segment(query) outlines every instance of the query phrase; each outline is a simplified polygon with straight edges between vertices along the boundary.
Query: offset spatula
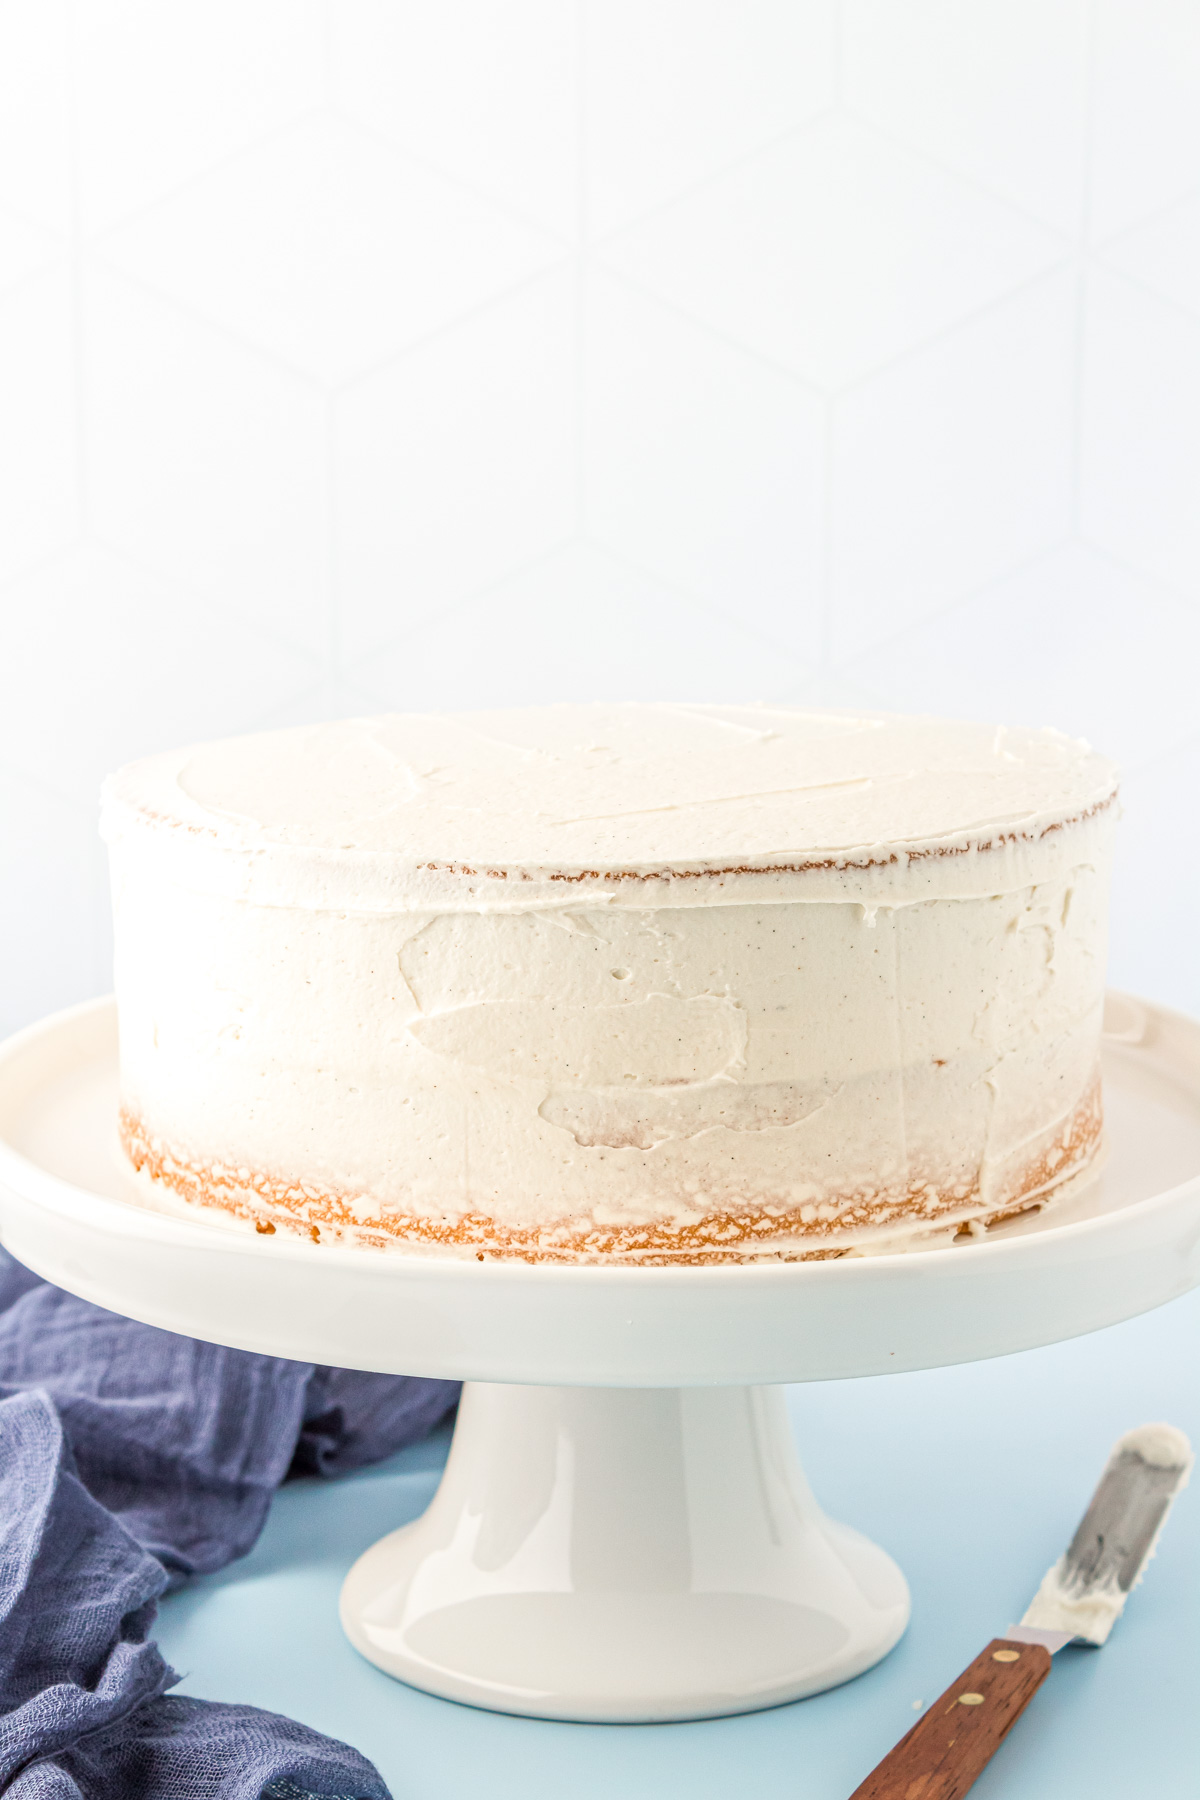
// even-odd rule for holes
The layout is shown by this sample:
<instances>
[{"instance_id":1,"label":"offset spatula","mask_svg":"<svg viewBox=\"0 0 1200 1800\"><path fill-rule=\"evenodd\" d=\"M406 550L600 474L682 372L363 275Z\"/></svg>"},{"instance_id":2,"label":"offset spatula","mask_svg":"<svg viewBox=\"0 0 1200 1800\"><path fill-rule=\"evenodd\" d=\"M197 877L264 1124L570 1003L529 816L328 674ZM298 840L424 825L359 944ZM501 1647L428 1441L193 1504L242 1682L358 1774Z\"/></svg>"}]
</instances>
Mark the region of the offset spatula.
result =
<instances>
[{"instance_id":1,"label":"offset spatula","mask_svg":"<svg viewBox=\"0 0 1200 1800\"><path fill-rule=\"evenodd\" d=\"M1114 1445L1100 1483L1066 1552L1044 1578L1021 1623L991 1642L855 1791L850 1800L956 1800L967 1792L1051 1669L1051 1655L1073 1641L1098 1647L1104 1643L1152 1554L1172 1502L1187 1481L1194 1459L1187 1437L1170 1425L1153 1423L1127 1433Z\"/></svg>"}]
</instances>

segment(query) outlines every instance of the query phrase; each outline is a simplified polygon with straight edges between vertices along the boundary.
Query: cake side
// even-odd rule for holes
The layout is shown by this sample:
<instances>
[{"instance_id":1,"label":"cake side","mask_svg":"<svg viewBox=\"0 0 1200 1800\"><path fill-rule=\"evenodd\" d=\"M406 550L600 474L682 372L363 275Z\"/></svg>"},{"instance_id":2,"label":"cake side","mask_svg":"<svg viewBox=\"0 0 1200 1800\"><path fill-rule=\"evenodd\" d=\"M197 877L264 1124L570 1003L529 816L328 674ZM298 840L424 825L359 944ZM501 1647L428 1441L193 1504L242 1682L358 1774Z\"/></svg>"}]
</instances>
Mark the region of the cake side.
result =
<instances>
[{"instance_id":1,"label":"cake side","mask_svg":"<svg viewBox=\"0 0 1200 1800\"><path fill-rule=\"evenodd\" d=\"M1088 1091L1049 1146L1017 1163L1004 1184L991 1183L990 1199L982 1201L982 1186L942 1194L930 1182L883 1194L877 1190L841 1198L840 1205L794 1211L773 1207L709 1214L681 1226L675 1220L611 1226L564 1219L542 1227L504 1226L493 1217L473 1212L450 1218L379 1208L368 1195L338 1193L245 1168L186 1159L149 1133L139 1118L123 1108L118 1122L122 1150L157 1204L167 1195L189 1207L219 1211L267 1236L280 1231L322 1242L374 1248L429 1249L488 1257L561 1262L634 1262L652 1266L769 1260L822 1260L888 1246L910 1232L924 1239L957 1227L957 1234L998 1224L1072 1192L1104 1159L1101 1087L1098 1070Z\"/></svg>"},{"instance_id":2,"label":"cake side","mask_svg":"<svg viewBox=\"0 0 1200 1800\"><path fill-rule=\"evenodd\" d=\"M841 1253L905 1222L953 1227L1047 1200L1092 1167L1102 1144L1097 1067L1114 776L1109 764L1055 734L1014 734L987 728L900 723L887 757L879 750L894 722L834 720L835 757L805 714L787 754L819 765L773 837L728 817L728 769L676 769L675 710L627 708L606 737L638 741L646 711L666 760L643 767L639 797L691 819L668 864L658 807L620 815L627 870L563 864L557 789L595 756L594 709L549 709L556 773L536 772L509 802L512 819L488 822L492 846L525 846L525 864L462 860L433 868L389 773L365 833L347 822L338 783L309 812L305 843L273 841L296 799L290 778L273 819L158 812L166 769L196 768L194 751L126 771L107 812L116 899L125 1151L155 1192L317 1238L444 1247L464 1254L673 1261ZM864 782L902 792L893 828L944 823L941 835L862 843ZM733 731L747 806L765 779L742 720L702 719L718 738ZM774 713L753 741L767 760L788 716ZM263 766L256 764L244 803L266 813ZM925 775L909 766L916 741L935 744ZM274 733L266 773L275 781L288 763ZM222 781L243 752L217 745ZM564 712L575 716L576 749L563 748ZM967 794L954 760L975 759ZM690 712L681 733L690 756L697 726ZM455 829L468 829L459 784ZM560 856L537 865L530 844Z\"/></svg>"}]
</instances>

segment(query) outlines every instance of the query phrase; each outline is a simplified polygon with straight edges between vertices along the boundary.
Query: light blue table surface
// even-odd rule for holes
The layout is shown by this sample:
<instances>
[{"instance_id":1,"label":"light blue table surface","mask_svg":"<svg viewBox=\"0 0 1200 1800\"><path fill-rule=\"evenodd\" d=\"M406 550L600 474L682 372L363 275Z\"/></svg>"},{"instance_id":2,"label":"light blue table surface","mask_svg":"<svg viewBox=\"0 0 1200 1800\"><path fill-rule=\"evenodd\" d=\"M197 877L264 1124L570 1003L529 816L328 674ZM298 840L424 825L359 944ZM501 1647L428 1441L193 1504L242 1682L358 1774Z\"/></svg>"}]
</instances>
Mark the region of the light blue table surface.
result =
<instances>
[{"instance_id":1,"label":"light blue table surface","mask_svg":"<svg viewBox=\"0 0 1200 1800\"><path fill-rule=\"evenodd\" d=\"M1077 1341L985 1363L923 1373L796 1387L788 1395L803 1462L826 1509L872 1535L899 1560L913 1588L913 1623L899 1647L875 1669L833 1692L763 1713L700 1723L628 1726L569 1725L508 1717L440 1701L395 1682L360 1659L339 1633L337 1591L349 1563L378 1536L419 1514L432 1494L449 1437L444 1433L373 1470L335 1482L298 1482L281 1491L259 1545L248 1559L164 1602L158 1639L184 1680L181 1692L279 1710L357 1746L376 1762L397 1800L742 1800L842 1800L990 1637L1021 1613L1042 1574L1066 1544L1115 1438L1134 1424L1166 1418L1200 1442L1200 1292L1149 1315ZM1196 1799L1200 1794L1200 1480L1177 1504L1158 1554L1105 1650L1060 1652L1049 1680L972 1792L972 1800Z\"/></svg>"}]
</instances>

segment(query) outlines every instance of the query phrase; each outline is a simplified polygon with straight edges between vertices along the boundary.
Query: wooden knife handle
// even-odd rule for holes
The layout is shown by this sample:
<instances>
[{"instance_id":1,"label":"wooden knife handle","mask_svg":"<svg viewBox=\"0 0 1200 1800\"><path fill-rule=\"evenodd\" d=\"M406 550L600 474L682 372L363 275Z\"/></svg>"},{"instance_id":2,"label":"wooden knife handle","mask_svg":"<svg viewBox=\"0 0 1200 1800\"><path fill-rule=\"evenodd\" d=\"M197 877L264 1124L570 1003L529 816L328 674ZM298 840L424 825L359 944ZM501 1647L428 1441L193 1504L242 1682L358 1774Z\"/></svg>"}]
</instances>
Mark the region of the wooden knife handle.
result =
<instances>
[{"instance_id":1,"label":"wooden knife handle","mask_svg":"<svg viewBox=\"0 0 1200 1800\"><path fill-rule=\"evenodd\" d=\"M926 1712L851 1796L851 1800L957 1800L967 1792L1051 1669L1051 1655L1045 1647L995 1638Z\"/></svg>"}]
</instances>

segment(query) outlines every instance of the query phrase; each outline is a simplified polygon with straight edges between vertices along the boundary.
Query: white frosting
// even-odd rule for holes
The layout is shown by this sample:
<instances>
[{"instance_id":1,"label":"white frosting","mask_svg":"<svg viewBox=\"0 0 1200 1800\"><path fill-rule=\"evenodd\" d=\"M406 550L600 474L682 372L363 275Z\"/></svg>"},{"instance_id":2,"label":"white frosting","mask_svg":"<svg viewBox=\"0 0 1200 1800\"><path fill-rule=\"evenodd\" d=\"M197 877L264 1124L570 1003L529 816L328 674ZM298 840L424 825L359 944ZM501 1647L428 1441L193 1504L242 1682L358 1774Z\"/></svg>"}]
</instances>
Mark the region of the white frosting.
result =
<instances>
[{"instance_id":1,"label":"white frosting","mask_svg":"<svg viewBox=\"0 0 1200 1800\"><path fill-rule=\"evenodd\" d=\"M609 887L608 901L642 906L659 873L671 875L675 902L719 903L732 877L760 871L756 892L795 897L798 870L811 897L887 898L901 880L933 894L976 890L996 873L975 870L965 852L984 843L1006 858L1006 878L1030 872L1047 829L1100 807L1114 793L1114 769L1082 743L1055 733L872 715L849 717L759 707L558 706L495 714L403 715L278 732L161 755L127 767L105 785L104 830L113 839L138 826L172 824L186 844L188 883L276 904L370 906L424 905L522 907L571 901L571 889ZM679 877L705 875L682 893ZM155 859L168 852L158 830Z\"/></svg>"},{"instance_id":2,"label":"white frosting","mask_svg":"<svg viewBox=\"0 0 1200 1800\"><path fill-rule=\"evenodd\" d=\"M1114 1446L1112 1456L1126 1451L1138 1455L1144 1462L1153 1466L1182 1469L1190 1472L1194 1462L1194 1457L1189 1440L1180 1429L1165 1423L1152 1423L1135 1428L1120 1438Z\"/></svg>"},{"instance_id":3,"label":"white frosting","mask_svg":"<svg viewBox=\"0 0 1200 1800\"><path fill-rule=\"evenodd\" d=\"M1115 1571L1104 1581L1086 1584L1065 1554L1046 1574L1022 1621L1024 1625L1077 1636L1098 1647L1106 1641L1125 1606L1130 1591L1142 1582L1146 1567L1155 1554L1171 1502L1188 1482L1195 1459L1189 1440L1181 1430L1164 1422L1141 1425L1124 1434L1113 1446L1106 1469L1106 1476L1121 1455L1134 1454L1149 1466L1182 1471L1130 1587L1122 1589Z\"/></svg>"},{"instance_id":4,"label":"white frosting","mask_svg":"<svg viewBox=\"0 0 1200 1800\"><path fill-rule=\"evenodd\" d=\"M1052 732L749 708L599 706L369 720L264 735L146 759L109 780L103 814L114 862L124 1094L129 1108L170 1152L351 1197L355 1216L479 1217L561 1241L565 1227L686 1229L715 1214L754 1211L857 1242L873 1227L839 1214L921 1186L917 1219L979 1216L1003 1204L1038 1163L1043 1187L1078 1171L1070 1130L1096 1069L1113 769L1084 745Z\"/></svg>"},{"instance_id":5,"label":"white frosting","mask_svg":"<svg viewBox=\"0 0 1200 1800\"><path fill-rule=\"evenodd\" d=\"M1066 1563L1064 1559L1047 1572L1022 1621L1023 1625L1047 1631L1067 1634L1097 1646L1105 1643L1126 1604L1128 1593L1120 1588L1115 1579L1102 1585L1080 1589L1064 1580Z\"/></svg>"}]
</instances>

